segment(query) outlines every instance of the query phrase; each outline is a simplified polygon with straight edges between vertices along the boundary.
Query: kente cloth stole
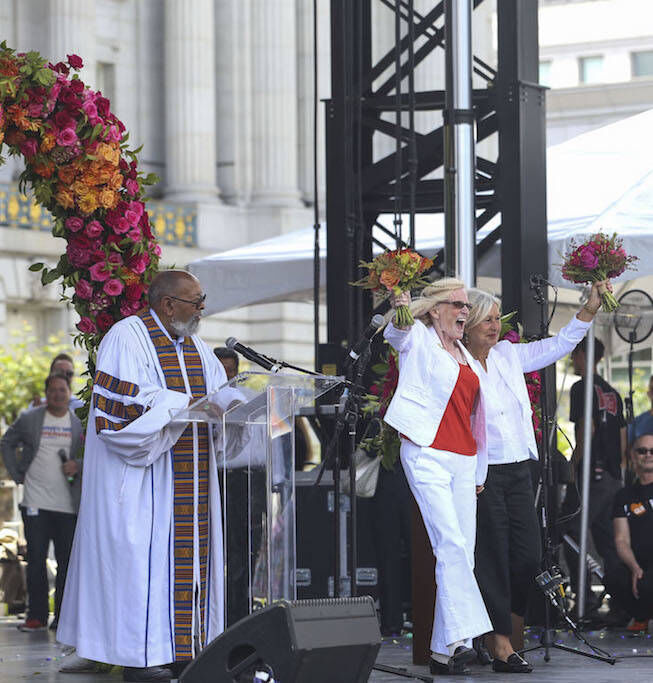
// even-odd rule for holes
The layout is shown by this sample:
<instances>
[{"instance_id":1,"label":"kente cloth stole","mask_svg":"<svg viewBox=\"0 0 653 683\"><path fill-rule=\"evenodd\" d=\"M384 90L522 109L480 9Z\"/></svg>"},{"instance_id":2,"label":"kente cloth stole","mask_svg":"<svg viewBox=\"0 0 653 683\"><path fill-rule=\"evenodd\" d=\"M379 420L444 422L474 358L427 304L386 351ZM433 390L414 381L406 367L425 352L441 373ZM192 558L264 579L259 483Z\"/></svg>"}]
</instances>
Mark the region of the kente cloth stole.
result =
<instances>
[{"instance_id":1,"label":"kente cloth stole","mask_svg":"<svg viewBox=\"0 0 653 683\"><path fill-rule=\"evenodd\" d=\"M194 511L193 438L193 427L190 423L172 449L174 480L174 637L176 660L190 659L193 655L192 629L194 588L193 575L193 515ZM197 503L200 579L200 642L204 644L206 633L206 603L208 568L209 522L208 502L209 498L208 461L209 460L208 425L198 423L198 496ZM176 352L173 344L146 310L138 314L147 328L157 353L169 390L185 392L184 381ZM183 356L193 399L206 395L206 385L200 356L191 338L186 335L183 345Z\"/></svg>"}]
</instances>

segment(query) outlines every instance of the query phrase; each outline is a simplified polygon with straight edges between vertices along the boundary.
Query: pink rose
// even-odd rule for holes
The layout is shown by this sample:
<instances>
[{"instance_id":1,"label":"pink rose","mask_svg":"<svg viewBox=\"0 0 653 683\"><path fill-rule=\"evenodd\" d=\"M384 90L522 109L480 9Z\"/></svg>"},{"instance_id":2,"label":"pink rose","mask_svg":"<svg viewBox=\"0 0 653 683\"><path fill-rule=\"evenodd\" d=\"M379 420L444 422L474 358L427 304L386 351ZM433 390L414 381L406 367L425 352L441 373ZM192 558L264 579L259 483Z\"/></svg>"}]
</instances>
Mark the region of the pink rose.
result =
<instances>
[{"instance_id":1,"label":"pink rose","mask_svg":"<svg viewBox=\"0 0 653 683\"><path fill-rule=\"evenodd\" d=\"M137 181L130 178L128 178L125 183L125 186L129 195L133 197L136 196L139 190L139 185Z\"/></svg>"},{"instance_id":2,"label":"pink rose","mask_svg":"<svg viewBox=\"0 0 653 683\"><path fill-rule=\"evenodd\" d=\"M112 252L108 255L107 259L109 263L115 266L119 266L123 264L123 259L121 254L116 252Z\"/></svg>"},{"instance_id":3,"label":"pink rose","mask_svg":"<svg viewBox=\"0 0 653 683\"><path fill-rule=\"evenodd\" d=\"M111 271L108 267L105 262L99 262L94 264L89 268L89 272L92 280L98 282L102 282L108 280L111 276Z\"/></svg>"},{"instance_id":4,"label":"pink rose","mask_svg":"<svg viewBox=\"0 0 653 683\"><path fill-rule=\"evenodd\" d=\"M67 256L70 263L73 267L78 268L86 266L91 262L91 243L86 236L82 234L77 234L69 242L66 249Z\"/></svg>"},{"instance_id":5,"label":"pink rose","mask_svg":"<svg viewBox=\"0 0 653 683\"><path fill-rule=\"evenodd\" d=\"M97 314L97 324L101 331L107 331L113 324L115 322L113 316L109 313L104 311Z\"/></svg>"},{"instance_id":6,"label":"pink rose","mask_svg":"<svg viewBox=\"0 0 653 683\"><path fill-rule=\"evenodd\" d=\"M38 145L37 141L33 138L29 138L19 145L19 147L21 152L25 157L29 159L35 156L38 150Z\"/></svg>"},{"instance_id":7,"label":"pink rose","mask_svg":"<svg viewBox=\"0 0 653 683\"><path fill-rule=\"evenodd\" d=\"M157 244L156 243L153 249L153 250L156 255L160 257L162 253L161 247Z\"/></svg>"},{"instance_id":8,"label":"pink rose","mask_svg":"<svg viewBox=\"0 0 653 683\"><path fill-rule=\"evenodd\" d=\"M85 85L81 80L77 78L78 79L72 79L70 83L70 87L73 92L77 95L81 95L84 91Z\"/></svg>"},{"instance_id":9,"label":"pink rose","mask_svg":"<svg viewBox=\"0 0 653 683\"><path fill-rule=\"evenodd\" d=\"M117 126L111 125L105 135L104 140L108 142L120 142L122 137L119 130Z\"/></svg>"},{"instance_id":10,"label":"pink rose","mask_svg":"<svg viewBox=\"0 0 653 683\"><path fill-rule=\"evenodd\" d=\"M139 224L140 215L130 209L125 212L125 217L130 226L131 227L135 227Z\"/></svg>"},{"instance_id":11,"label":"pink rose","mask_svg":"<svg viewBox=\"0 0 653 683\"><path fill-rule=\"evenodd\" d=\"M97 220L93 220L87 224L85 229L85 233L90 239L94 240L102 235L104 229L101 223Z\"/></svg>"},{"instance_id":12,"label":"pink rose","mask_svg":"<svg viewBox=\"0 0 653 683\"><path fill-rule=\"evenodd\" d=\"M143 236L139 227L135 227L128 231L127 236L130 239L134 242L139 242Z\"/></svg>"},{"instance_id":13,"label":"pink rose","mask_svg":"<svg viewBox=\"0 0 653 683\"><path fill-rule=\"evenodd\" d=\"M69 67L63 62L59 62L52 67L52 68L59 73L65 75L63 76L67 76L69 73Z\"/></svg>"},{"instance_id":14,"label":"pink rose","mask_svg":"<svg viewBox=\"0 0 653 683\"><path fill-rule=\"evenodd\" d=\"M80 321L77 325L77 329L78 329L83 333L94 334L97 332L97 328L93 320L88 317L82 317Z\"/></svg>"},{"instance_id":15,"label":"pink rose","mask_svg":"<svg viewBox=\"0 0 653 683\"><path fill-rule=\"evenodd\" d=\"M29 104L27 108L27 112L30 117L35 118L40 117L43 111L43 102L36 100Z\"/></svg>"},{"instance_id":16,"label":"pink rose","mask_svg":"<svg viewBox=\"0 0 653 683\"><path fill-rule=\"evenodd\" d=\"M65 228L71 232L75 233L80 231L84 226L84 221L79 217L75 216L71 216L66 219L65 224Z\"/></svg>"},{"instance_id":17,"label":"pink rose","mask_svg":"<svg viewBox=\"0 0 653 683\"><path fill-rule=\"evenodd\" d=\"M583 246L580 252L580 265L587 270L593 270L598 264L598 257L595 251L589 246Z\"/></svg>"},{"instance_id":18,"label":"pink rose","mask_svg":"<svg viewBox=\"0 0 653 683\"><path fill-rule=\"evenodd\" d=\"M70 67L76 70L83 68L83 60L78 55L74 54L67 54L67 60Z\"/></svg>"},{"instance_id":19,"label":"pink rose","mask_svg":"<svg viewBox=\"0 0 653 683\"><path fill-rule=\"evenodd\" d=\"M140 300L140 299L144 292L144 288L142 284L136 283L137 284L128 285L125 290L125 294L127 299L132 302Z\"/></svg>"},{"instance_id":20,"label":"pink rose","mask_svg":"<svg viewBox=\"0 0 653 683\"><path fill-rule=\"evenodd\" d=\"M134 271L135 273L140 274L144 273L146 269L150 262L149 256L145 253L135 256L130 259L128 264L130 269Z\"/></svg>"},{"instance_id":21,"label":"pink rose","mask_svg":"<svg viewBox=\"0 0 653 683\"><path fill-rule=\"evenodd\" d=\"M56 136L56 140L57 144L64 147L71 146L77 142L77 135L73 127L68 127L70 128L65 128L59 131Z\"/></svg>"},{"instance_id":22,"label":"pink rose","mask_svg":"<svg viewBox=\"0 0 653 683\"><path fill-rule=\"evenodd\" d=\"M110 102L106 97L99 96L96 100L96 105L99 112L101 116L105 117L109 115L110 111Z\"/></svg>"},{"instance_id":23,"label":"pink rose","mask_svg":"<svg viewBox=\"0 0 653 683\"><path fill-rule=\"evenodd\" d=\"M85 279L80 279L75 286L75 290L76 294L80 299L89 300L92 296L93 292L93 288L91 284Z\"/></svg>"},{"instance_id":24,"label":"pink rose","mask_svg":"<svg viewBox=\"0 0 653 683\"><path fill-rule=\"evenodd\" d=\"M124 288L122 281L116 278L111 278L104 284L103 291L109 296L117 296L121 294Z\"/></svg>"},{"instance_id":25,"label":"pink rose","mask_svg":"<svg viewBox=\"0 0 653 683\"><path fill-rule=\"evenodd\" d=\"M93 125L95 125L101 121L100 116L99 118L97 108L94 102L90 100L86 100L82 105L82 109L88 118L90 123Z\"/></svg>"},{"instance_id":26,"label":"pink rose","mask_svg":"<svg viewBox=\"0 0 653 683\"><path fill-rule=\"evenodd\" d=\"M518 333L514 330L510 330L504 335L503 340L506 340L512 343L519 343L520 341L520 337Z\"/></svg>"}]
</instances>

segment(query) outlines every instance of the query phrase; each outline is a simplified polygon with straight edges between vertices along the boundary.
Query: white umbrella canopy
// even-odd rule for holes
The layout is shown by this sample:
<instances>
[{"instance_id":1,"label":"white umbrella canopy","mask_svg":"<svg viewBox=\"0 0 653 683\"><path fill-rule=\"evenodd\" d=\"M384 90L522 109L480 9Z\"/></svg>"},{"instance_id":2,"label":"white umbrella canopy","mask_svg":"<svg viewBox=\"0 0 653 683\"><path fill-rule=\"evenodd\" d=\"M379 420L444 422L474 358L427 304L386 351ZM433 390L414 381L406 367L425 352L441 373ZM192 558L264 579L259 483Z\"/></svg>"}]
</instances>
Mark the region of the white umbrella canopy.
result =
<instances>
[{"instance_id":1,"label":"white umbrella canopy","mask_svg":"<svg viewBox=\"0 0 653 683\"><path fill-rule=\"evenodd\" d=\"M653 275L653 161L644 142L653 130L653 109L581 135L547 150L547 200L550 279L555 284L572 290L576 287L561 278L559 264L572 239L580 241L600 229L607 233L616 232L623 238L626 250L638 256L637 272L628 271L617 279L617 296L626 289L639 288L653 293L649 276ZM200 280L208 295L206 313L210 314L257 303L281 301L307 301L313 299L313 228L307 228L194 261L188 267ZM432 255L444 246L443 214L419 214L416 218L416 246L421 253ZM478 272L481 277L500 278L500 251L497 243L479 263ZM326 229L320 230L320 287L325 287L326 253ZM500 223L496 216L477 236L479 241ZM392 231L393 215L379 216L379 222ZM576 305L578 294L569 292L561 299ZM384 236L383 241L392 249L392 240ZM408 216L404 216L404 226L408 225ZM614 347L620 346L615 338Z\"/></svg>"}]
</instances>

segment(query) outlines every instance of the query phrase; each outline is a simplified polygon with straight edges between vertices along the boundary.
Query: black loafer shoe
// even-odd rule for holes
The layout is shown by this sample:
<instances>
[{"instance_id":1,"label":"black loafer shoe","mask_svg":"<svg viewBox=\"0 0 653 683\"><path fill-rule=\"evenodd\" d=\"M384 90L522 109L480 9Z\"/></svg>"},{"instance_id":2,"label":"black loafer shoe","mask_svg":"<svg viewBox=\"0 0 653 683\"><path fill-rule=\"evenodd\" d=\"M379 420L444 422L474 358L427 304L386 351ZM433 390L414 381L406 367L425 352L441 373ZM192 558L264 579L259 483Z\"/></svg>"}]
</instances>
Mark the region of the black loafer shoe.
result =
<instances>
[{"instance_id":1,"label":"black loafer shoe","mask_svg":"<svg viewBox=\"0 0 653 683\"><path fill-rule=\"evenodd\" d=\"M467 668L464 664L452 664L452 660L450 659L448 664L441 663L431 658L429 667L431 675L443 675L447 676L454 675L466 675L471 673L471 669Z\"/></svg>"},{"instance_id":2,"label":"black loafer shoe","mask_svg":"<svg viewBox=\"0 0 653 683\"><path fill-rule=\"evenodd\" d=\"M172 672L166 668L158 666L151 666L153 667L140 668L124 667L123 672L123 681L135 683L144 682L142 683L164 681L170 681L172 677Z\"/></svg>"},{"instance_id":3,"label":"black loafer shoe","mask_svg":"<svg viewBox=\"0 0 653 683\"><path fill-rule=\"evenodd\" d=\"M495 658L492 663L493 671L501 673L529 673L533 671L533 667L517 653L512 653L506 661Z\"/></svg>"}]
</instances>

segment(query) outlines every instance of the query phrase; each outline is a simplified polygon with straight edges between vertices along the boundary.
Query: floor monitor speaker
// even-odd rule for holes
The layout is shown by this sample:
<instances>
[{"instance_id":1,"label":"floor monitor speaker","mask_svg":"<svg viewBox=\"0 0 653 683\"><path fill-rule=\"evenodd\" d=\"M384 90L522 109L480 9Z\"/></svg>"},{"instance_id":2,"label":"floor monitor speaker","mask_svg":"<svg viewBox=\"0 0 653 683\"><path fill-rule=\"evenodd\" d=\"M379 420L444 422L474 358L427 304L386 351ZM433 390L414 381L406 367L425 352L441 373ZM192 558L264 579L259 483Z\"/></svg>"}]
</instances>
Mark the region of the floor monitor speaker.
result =
<instances>
[{"instance_id":1,"label":"floor monitor speaker","mask_svg":"<svg viewBox=\"0 0 653 683\"><path fill-rule=\"evenodd\" d=\"M180 677L180 683L243 683L255 680L256 671L264 672L278 683L361 683L368 680L381 643L381 637L373 601L368 597L355 598L320 599L289 602L281 601L253 613L237 622L211 643L184 671Z\"/></svg>"}]
</instances>

